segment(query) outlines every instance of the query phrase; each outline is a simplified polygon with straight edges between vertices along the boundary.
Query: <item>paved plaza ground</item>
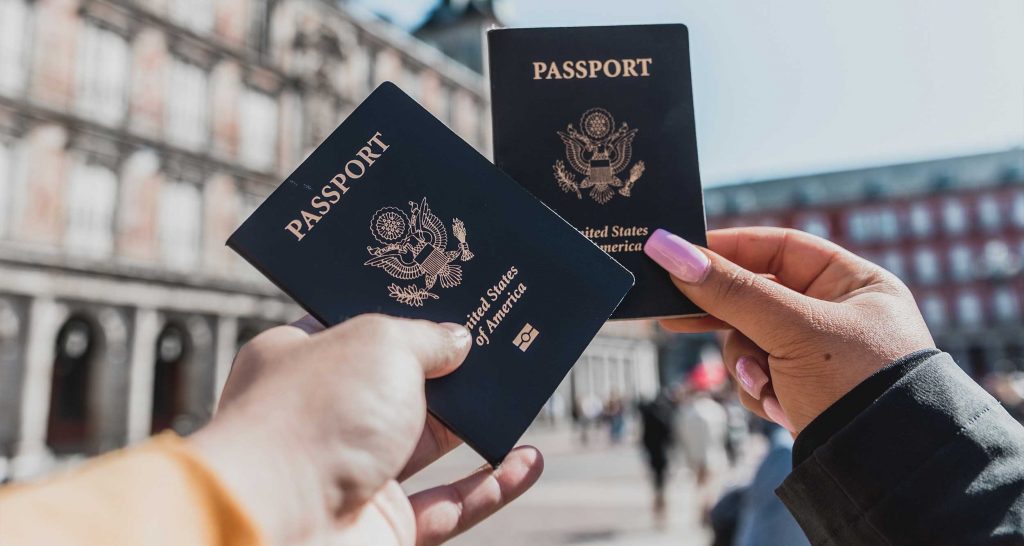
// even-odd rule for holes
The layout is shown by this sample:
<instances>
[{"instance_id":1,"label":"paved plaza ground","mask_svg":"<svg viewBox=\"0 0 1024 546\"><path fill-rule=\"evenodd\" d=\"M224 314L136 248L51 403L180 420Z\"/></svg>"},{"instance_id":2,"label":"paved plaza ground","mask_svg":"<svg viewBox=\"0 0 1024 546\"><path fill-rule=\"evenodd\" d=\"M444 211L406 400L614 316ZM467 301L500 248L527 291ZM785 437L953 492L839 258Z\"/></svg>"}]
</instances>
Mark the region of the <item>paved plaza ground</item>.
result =
<instances>
[{"instance_id":1,"label":"paved plaza ground","mask_svg":"<svg viewBox=\"0 0 1024 546\"><path fill-rule=\"evenodd\" d=\"M545 455L545 472L536 486L498 514L449 543L456 546L537 546L560 545L610 546L629 545L702 545L710 543L710 534L699 525L691 476L684 470L677 470L670 482L668 500L669 516L663 528L657 527L651 513L651 491L640 447L631 439L613 446L603 438L585 447L579 445L569 429L537 429L528 432L522 443L537 446ZM482 464L482 460L468 448L462 446L404 485L410 492L458 478Z\"/></svg>"}]
</instances>

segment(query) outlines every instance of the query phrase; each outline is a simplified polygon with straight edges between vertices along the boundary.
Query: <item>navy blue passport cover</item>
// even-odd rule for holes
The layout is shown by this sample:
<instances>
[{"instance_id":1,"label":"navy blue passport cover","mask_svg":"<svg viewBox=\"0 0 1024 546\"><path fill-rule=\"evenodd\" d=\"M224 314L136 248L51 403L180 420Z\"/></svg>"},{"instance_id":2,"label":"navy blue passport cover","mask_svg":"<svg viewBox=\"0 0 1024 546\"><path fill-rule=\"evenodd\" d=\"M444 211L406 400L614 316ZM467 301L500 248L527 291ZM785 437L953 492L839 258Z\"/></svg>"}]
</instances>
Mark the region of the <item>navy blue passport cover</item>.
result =
<instances>
[{"instance_id":1,"label":"navy blue passport cover","mask_svg":"<svg viewBox=\"0 0 1024 546\"><path fill-rule=\"evenodd\" d=\"M455 373L426 382L428 409L494 466L505 457L634 282L631 274L503 173L390 82L379 86L276 190L230 237L227 243L325 325L333 325L365 312L467 324L475 342L466 361Z\"/></svg>"},{"instance_id":2,"label":"navy blue passport cover","mask_svg":"<svg viewBox=\"0 0 1024 546\"><path fill-rule=\"evenodd\" d=\"M492 106L495 164L634 273L637 283L614 313L613 320L698 314L703 312L679 293L664 270L643 254L641 245L656 228L667 229L698 245L706 245L706 229L696 144L687 29L681 24L656 25L507 29L492 30L487 33Z\"/></svg>"}]
</instances>

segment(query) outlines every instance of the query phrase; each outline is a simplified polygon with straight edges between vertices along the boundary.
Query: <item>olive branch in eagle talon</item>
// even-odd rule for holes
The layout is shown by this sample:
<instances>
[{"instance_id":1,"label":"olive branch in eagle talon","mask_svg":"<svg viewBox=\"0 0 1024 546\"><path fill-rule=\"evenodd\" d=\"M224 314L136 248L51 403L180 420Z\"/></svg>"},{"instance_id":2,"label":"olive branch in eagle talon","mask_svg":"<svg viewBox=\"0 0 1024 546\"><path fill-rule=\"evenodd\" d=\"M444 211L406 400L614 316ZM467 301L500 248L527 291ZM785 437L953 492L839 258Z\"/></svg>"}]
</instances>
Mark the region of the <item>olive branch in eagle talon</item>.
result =
<instances>
[{"instance_id":1,"label":"olive branch in eagle talon","mask_svg":"<svg viewBox=\"0 0 1024 546\"><path fill-rule=\"evenodd\" d=\"M615 188L619 188L618 193L625 197L630 197L633 186L646 170L643 161L636 162L631 169L629 178L624 182L617 175L629 166L632 155L632 143L639 129L630 129L627 123L622 123L617 129L612 114L602 108L591 108L581 115L579 131L570 123L565 130L557 132L565 146L566 159L573 170L584 176L578 184L574 175L570 173L561 159L556 161L553 168L557 184L566 193L573 192L581 199L580 189L590 189L589 196L601 205L609 202L615 195Z\"/></svg>"},{"instance_id":2,"label":"olive branch in eagle talon","mask_svg":"<svg viewBox=\"0 0 1024 546\"><path fill-rule=\"evenodd\" d=\"M401 303L416 307L421 307L426 299L439 299L439 296L419 287L412 285L402 287L392 282L388 287L389 296Z\"/></svg>"},{"instance_id":3,"label":"olive branch in eagle talon","mask_svg":"<svg viewBox=\"0 0 1024 546\"><path fill-rule=\"evenodd\" d=\"M557 183L562 190L565 193L574 192L578 199L582 199L582 196L574 176L568 172L563 161L558 159L553 167Z\"/></svg>"},{"instance_id":4,"label":"olive branch in eagle talon","mask_svg":"<svg viewBox=\"0 0 1024 546\"><path fill-rule=\"evenodd\" d=\"M444 222L431 211L425 197L419 203L409 202L410 211L408 215L401 209L389 206L376 211L370 219L370 232L382 247L367 246L368 252L372 257L363 264L380 268L398 280L425 279L423 288L415 284L403 286L393 283L388 286L389 296L400 303L419 307L428 299L439 299L438 295L431 291L437 283L446 289L458 286L462 280L462 267L455 263L458 259L465 263L474 257L466 241L467 231L462 221L456 218L453 222L452 231L458 243L456 250L448 250L448 232Z\"/></svg>"}]
</instances>

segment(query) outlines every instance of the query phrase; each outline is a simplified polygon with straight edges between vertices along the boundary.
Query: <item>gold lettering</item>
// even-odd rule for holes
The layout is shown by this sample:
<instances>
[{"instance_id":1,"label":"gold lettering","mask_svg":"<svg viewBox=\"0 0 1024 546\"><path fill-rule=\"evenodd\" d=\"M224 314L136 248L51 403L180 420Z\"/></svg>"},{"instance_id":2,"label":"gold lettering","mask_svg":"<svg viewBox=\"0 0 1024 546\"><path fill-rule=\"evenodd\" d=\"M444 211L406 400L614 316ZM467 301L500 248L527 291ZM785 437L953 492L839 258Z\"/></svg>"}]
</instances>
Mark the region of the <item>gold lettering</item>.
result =
<instances>
[{"instance_id":1,"label":"gold lettering","mask_svg":"<svg viewBox=\"0 0 1024 546\"><path fill-rule=\"evenodd\" d=\"M350 189L345 185L346 181L346 177L343 174L339 173L332 179L332 183L340 189L342 194L346 193Z\"/></svg>"},{"instance_id":2,"label":"gold lettering","mask_svg":"<svg viewBox=\"0 0 1024 546\"><path fill-rule=\"evenodd\" d=\"M334 189L329 185L324 185L321 191L321 196L326 197L331 204L336 204L341 199L341 195L338 191Z\"/></svg>"},{"instance_id":3,"label":"gold lettering","mask_svg":"<svg viewBox=\"0 0 1024 546\"><path fill-rule=\"evenodd\" d=\"M636 60L641 64L641 76L649 76L648 67L652 62L652 58L641 58Z\"/></svg>"},{"instance_id":4,"label":"gold lettering","mask_svg":"<svg viewBox=\"0 0 1024 546\"><path fill-rule=\"evenodd\" d=\"M297 220L292 220L286 225L285 229L290 232L296 237L297 241L301 241L305 235L301 230L302 225L300 221L296 219Z\"/></svg>"},{"instance_id":5,"label":"gold lettering","mask_svg":"<svg viewBox=\"0 0 1024 546\"><path fill-rule=\"evenodd\" d=\"M302 210L301 214L302 218L305 222L307 230L314 228L313 227L322 217L319 215Z\"/></svg>"},{"instance_id":6,"label":"gold lettering","mask_svg":"<svg viewBox=\"0 0 1024 546\"><path fill-rule=\"evenodd\" d=\"M609 78L628 77L647 77L651 75L651 69L653 65L653 58L633 58L587 59L556 61L538 61L532 62L534 80L544 79L549 80L553 79L562 80L605 77Z\"/></svg>"},{"instance_id":7,"label":"gold lettering","mask_svg":"<svg viewBox=\"0 0 1024 546\"><path fill-rule=\"evenodd\" d=\"M618 77L621 73L622 67L620 61L616 59L609 59L604 62L603 66L603 70L604 74L608 77L614 78ZM614 68L614 73L609 69L609 65Z\"/></svg>"},{"instance_id":8,"label":"gold lettering","mask_svg":"<svg viewBox=\"0 0 1024 546\"><path fill-rule=\"evenodd\" d=\"M387 150L390 146L382 142L381 137L381 132L376 132L368 141L368 143L374 143L380 146L382 152Z\"/></svg>"},{"instance_id":9,"label":"gold lettering","mask_svg":"<svg viewBox=\"0 0 1024 546\"><path fill-rule=\"evenodd\" d=\"M311 206L315 209L319 211L321 215L325 214L329 212L331 207L330 204L325 201L320 196L316 196L311 199Z\"/></svg>"},{"instance_id":10,"label":"gold lettering","mask_svg":"<svg viewBox=\"0 0 1024 546\"><path fill-rule=\"evenodd\" d=\"M573 79L576 77L576 73L573 67L572 61L565 61L562 65L562 70L564 73L565 79Z\"/></svg>"},{"instance_id":11,"label":"gold lettering","mask_svg":"<svg viewBox=\"0 0 1024 546\"><path fill-rule=\"evenodd\" d=\"M365 146L357 152L357 156L361 158L365 161L367 166L373 165L375 159L380 157L381 154L374 154L369 146Z\"/></svg>"},{"instance_id":12,"label":"gold lettering","mask_svg":"<svg viewBox=\"0 0 1024 546\"><path fill-rule=\"evenodd\" d=\"M533 79L536 80L542 79L539 76L546 66L546 62L533 62L534 71L534 75Z\"/></svg>"},{"instance_id":13,"label":"gold lettering","mask_svg":"<svg viewBox=\"0 0 1024 546\"><path fill-rule=\"evenodd\" d=\"M327 214L332 210L332 206L340 202L343 195L349 191L348 181L362 178L370 167L390 146L383 142L381 132L376 132L367 142L356 151L356 157L346 162L343 171L334 175L328 184L322 186L318 195L314 195L310 201L310 207L316 211L299 210L299 218L289 220L284 229L293 234L297 241L301 241L308 232ZM379 148L379 152L374 152L374 144Z\"/></svg>"},{"instance_id":14,"label":"gold lettering","mask_svg":"<svg viewBox=\"0 0 1024 546\"><path fill-rule=\"evenodd\" d=\"M359 179L365 174L366 170L366 166L361 162L355 159L354 159L347 162L345 166L345 173L349 179ZM349 168L354 164L359 167L359 174L357 175Z\"/></svg>"},{"instance_id":15,"label":"gold lettering","mask_svg":"<svg viewBox=\"0 0 1024 546\"><path fill-rule=\"evenodd\" d=\"M635 69L636 63L635 59L623 59L624 71L624 77L637 77L638 75Z\"/></svg>"}]
</instances>

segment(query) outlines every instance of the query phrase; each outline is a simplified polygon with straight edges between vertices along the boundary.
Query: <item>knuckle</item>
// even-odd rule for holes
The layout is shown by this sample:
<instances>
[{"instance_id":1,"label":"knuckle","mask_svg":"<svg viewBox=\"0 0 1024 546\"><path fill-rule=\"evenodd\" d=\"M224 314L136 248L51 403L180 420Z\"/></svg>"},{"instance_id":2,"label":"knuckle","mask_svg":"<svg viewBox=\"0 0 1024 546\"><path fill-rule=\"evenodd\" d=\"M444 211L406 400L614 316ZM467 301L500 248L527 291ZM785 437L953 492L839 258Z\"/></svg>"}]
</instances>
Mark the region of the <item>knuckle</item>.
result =
<instances>
[{"instance_id":1,"label":"knuckle","mask_svg":"<svg viewBox=\"0 0 1024 546\"><path fill-rule=\"evenodd\" d=\"M259 334L246 343L241 347L236 355L236 362L242 363L259 361L263 359L271 350L274 345L271 338L271 331L269 330Z\"/></svg>"},{"instance_id":2,"label":"knuckle","mask_svg":"<svg viewBox=\"0 0 1024 546\"><path fill-rule=\"evenodd\" d=\"M726 273L717 284L715 294L715 298L719 301L727 301L736 299L750 291L754 284L756 277L753 276L738 268L733 268Z\"/></svg>"},{"instance_id":3,"label":"knuckle","mask_svg":"<svg viewBox=\"0 0 1024 546\"><path fill-rule=\"evenodd\" d=\"M386 342L392 340L397 336L399 328L395 324L396 320L392 317L377 313L370 313L357 316L347 322L350 328L358 333L362 338L371 338L379 342Z\"/></svg>"}]
</instances>

